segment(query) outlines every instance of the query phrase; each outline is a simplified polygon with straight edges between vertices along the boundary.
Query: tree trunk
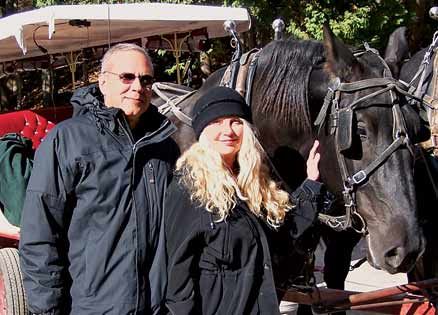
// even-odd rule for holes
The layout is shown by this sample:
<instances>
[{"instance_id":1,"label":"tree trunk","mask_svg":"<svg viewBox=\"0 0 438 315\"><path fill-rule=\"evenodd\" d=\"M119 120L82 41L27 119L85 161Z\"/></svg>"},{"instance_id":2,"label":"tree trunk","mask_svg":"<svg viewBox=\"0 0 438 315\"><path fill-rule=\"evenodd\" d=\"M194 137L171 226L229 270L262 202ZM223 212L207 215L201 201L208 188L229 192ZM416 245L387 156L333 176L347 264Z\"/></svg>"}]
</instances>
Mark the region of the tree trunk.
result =
<instances>
[{"instance_id":1,"label":"tree trunk","mask_svg":"<svg viewBox=\"0 0 438 315\"><path fill-rule=\"evenodd\" d=\"M432 0L407 0L407 7L410 12L415 11L415 17L411 22L409 27L410 31L409 40L410 51L413 53L419 50L426 45L432 40L424 38L425 26L425 19L429 18L428 16L428 12L432 4Z\"/></svg>"}]
</instances>

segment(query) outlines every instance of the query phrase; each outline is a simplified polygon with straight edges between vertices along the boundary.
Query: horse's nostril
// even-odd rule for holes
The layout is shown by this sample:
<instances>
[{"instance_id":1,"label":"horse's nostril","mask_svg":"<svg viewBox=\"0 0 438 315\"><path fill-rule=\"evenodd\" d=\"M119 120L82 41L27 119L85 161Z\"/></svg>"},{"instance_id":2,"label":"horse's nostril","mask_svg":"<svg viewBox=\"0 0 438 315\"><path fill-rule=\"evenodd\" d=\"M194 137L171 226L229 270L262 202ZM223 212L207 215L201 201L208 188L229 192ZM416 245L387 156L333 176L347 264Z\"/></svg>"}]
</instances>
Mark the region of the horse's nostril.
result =
<instances>
[{"instance_id":1,"label":"horse's nostril","mask_svg":"<svg viewBox=\"0 0 438 315\"><path fill-rule=\"evenodd\" d=\"M396 247L392 249L387 252L386 251L385 258L387 259L391 259L395 258L398 254L399 253L399 249L400 248Z\"/></svg>"},{"instance_id":2,"label":"horse's nostril","mask_svg":"<svg viewBox=\"0 0 438 315\"><path fill-rule=\"evenodd\" d=\"M390 273L401 272L408 272L412 268L416 261L421 251L415 251L407 253L405 247L395 247L385 253L385 261L387 266Z\"/></svg>"},{"instance_id":3,"label":"horse's nostril","mask_svg":"<svg viewBox=\"0 0 438 315\"><path fill-rule=\"evenodd\" d=\"M394 247L386 252L385 255L385 262L387 266L387 268L386 268L390 273L397 272L404 258L404 256L403 251L404 253L403 247Z\"/></svg>"}]
</instances>

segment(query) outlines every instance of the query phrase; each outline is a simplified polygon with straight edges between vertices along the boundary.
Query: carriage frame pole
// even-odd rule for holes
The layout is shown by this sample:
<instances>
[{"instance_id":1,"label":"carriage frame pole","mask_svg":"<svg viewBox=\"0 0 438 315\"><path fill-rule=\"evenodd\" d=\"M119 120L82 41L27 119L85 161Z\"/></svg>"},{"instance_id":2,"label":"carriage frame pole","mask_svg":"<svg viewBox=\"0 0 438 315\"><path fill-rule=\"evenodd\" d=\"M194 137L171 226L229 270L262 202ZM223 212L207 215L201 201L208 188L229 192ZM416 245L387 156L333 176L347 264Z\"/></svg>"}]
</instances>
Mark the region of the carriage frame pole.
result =
<instances>
[{"instance_id":1,"label":"carriage frame pole","mask_svg":"<svg viewBox=\"0 0 438 315\"><path fill-rule=\"evenodd\" d=\"M436 310L427 298L421 295L411 295L415 292L423 292L427 289L438 286L438 278L433 278L427 280L405 284L367 292L358 292L314 287L302 292L293 290L285 291L279 291L284 294L283 300L314 306L316 312L327 313L345 310L350 310L377 311L378 308L382 313L393 314L396 307L399 312L404 304L408 308L413 308L416 304L418 308L427 309L427 314Z\"/></svg>"},{"instance_id":2,"label":"carriage frame pole","mask_svg":"<svg viewBox=\"0 0 438 315\"><path fill-rule=\"evenodd\" d=\"M182 80L179 66L182 48L183 45L186 40L191 36L191 31L178 42L178 33L175 32L173 35L174 35L173 42L165 37L165 36L161 35L161 38L166 41L169 45L174 57L175 57L176 63L176 67L177 83L181 85L182 84Z\"/></svg>"}]
</instances>

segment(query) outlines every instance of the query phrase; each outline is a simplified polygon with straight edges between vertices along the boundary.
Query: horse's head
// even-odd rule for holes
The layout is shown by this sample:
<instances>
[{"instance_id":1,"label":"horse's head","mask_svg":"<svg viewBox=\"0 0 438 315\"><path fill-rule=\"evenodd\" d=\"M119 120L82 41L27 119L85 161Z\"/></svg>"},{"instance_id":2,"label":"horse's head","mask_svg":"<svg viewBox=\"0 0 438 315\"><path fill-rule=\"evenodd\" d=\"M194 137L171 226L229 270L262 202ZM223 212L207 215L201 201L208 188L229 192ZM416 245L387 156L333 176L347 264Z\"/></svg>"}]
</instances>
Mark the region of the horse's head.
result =
<instances>
[{"instance_id":1,"label":"horse's head","mask_svg":"<svg viewBox=\"0 0 438 315\"><path fill-rule=\"evenodd\" d=\"M274 161L279 172L286 182L294 184L292 177L297 175L296 170L305 167L305 157L315 137L321 140L322 159L320 165L322 179L331 191L336 193L341 204L351 204L349 213L353 211L349 218L330 222L346 227L351 219L355 228L366 231L369 248L369 260L374 266L387 270L392 273L405 271L412 267L424 248L423 239L416 219L416 204L413 180L413 158L407 135L414 139L419 123L418 116L408 107L398 106L396 89L391 85L399 83L391 78L389 69L381 58L370 50L357 57L325 27L325 42L284 40L272 42L264 48L260 55L252 93L253 120L259 131L261 141ZM323 122L321 128L312 129L312 123L318 116L329 86L339 92L331 93L336 102L331 98L327 100L324 115L318 119ZM333 87L336 77L341 84ZM359 84L364 79L365 86ZM289 170L292 164L295 171Z\"/></svg>"},{"instance_id":2,"label":"horse's head","mask_svg":"<svg viewBox=\"0 0 438 315\"><path fill-rule=\"evenodd\" d=\"M424 249L423 237L417 221L415 192L413 178L413 167L414 159L411 139L415 138L419 130L420 122L417 114L407 105L400 105L399 96L393 85L398 83L393 79L385 61L371 50L355 55L339 40L335 37L328 27L324 27L324 44L326 57L325 72L329 75L331 92L328 96L319 117L323 124L319 131L323 152L321 165L333 165L321 169L322 177L330 189L337 192L349 207L353 227L363 231L366 225L366 237L368 245L368 258L371 264L392 273L405 272L411 268Z\"/></svg>"}]
</instances>

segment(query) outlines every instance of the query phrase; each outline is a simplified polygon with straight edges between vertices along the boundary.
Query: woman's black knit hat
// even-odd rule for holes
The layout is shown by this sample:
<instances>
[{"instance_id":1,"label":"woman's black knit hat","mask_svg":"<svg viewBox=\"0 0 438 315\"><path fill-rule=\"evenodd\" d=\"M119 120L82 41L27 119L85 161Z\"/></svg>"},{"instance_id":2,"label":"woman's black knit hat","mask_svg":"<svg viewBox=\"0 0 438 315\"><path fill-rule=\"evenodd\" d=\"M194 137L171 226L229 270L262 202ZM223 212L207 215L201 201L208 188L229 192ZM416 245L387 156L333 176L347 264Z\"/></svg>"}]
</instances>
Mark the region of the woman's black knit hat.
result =
<instances>
[{"instance_id":1,"label":"woman's black knit hat","mask_svg":"<svg viewBox=\"0 0 438 315\"><path fill-rule=\"evenodd\" d=\"M198 139L203 130L209 123L218 118L228 116L235 116L240 117L250 122L251 122L251 115L249 106L246 103L244 98L236 91L230 88L221 86L217 86L209 90L197 100L191 112L192 122L192 126L196 135L197 140Z\"/></svg>"}]
</instances>

